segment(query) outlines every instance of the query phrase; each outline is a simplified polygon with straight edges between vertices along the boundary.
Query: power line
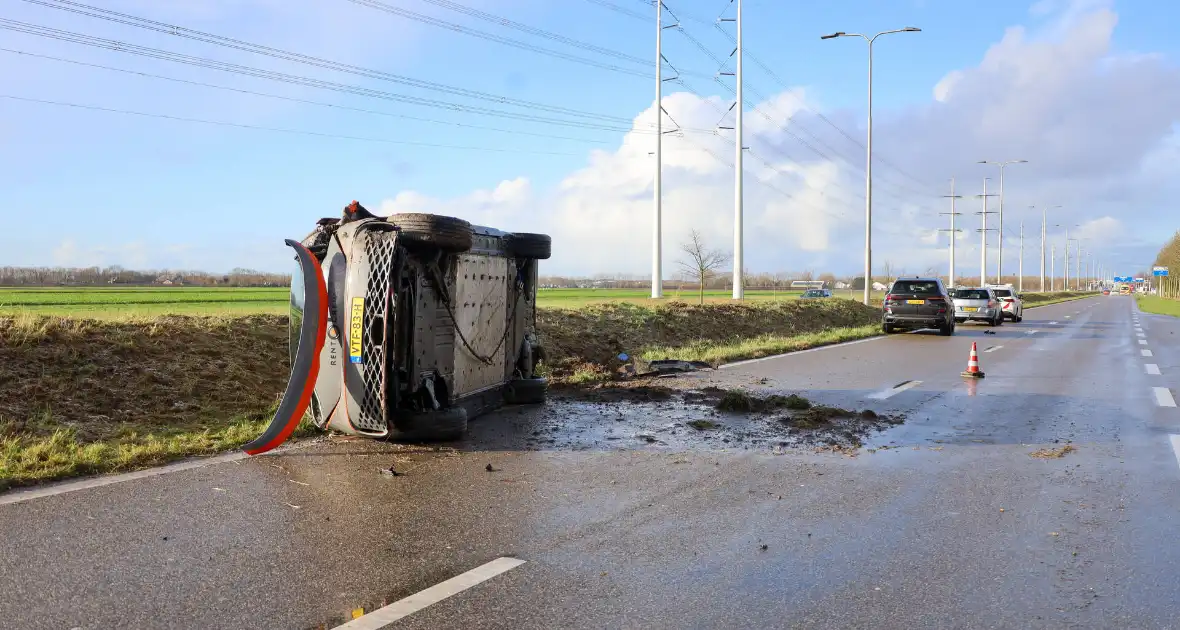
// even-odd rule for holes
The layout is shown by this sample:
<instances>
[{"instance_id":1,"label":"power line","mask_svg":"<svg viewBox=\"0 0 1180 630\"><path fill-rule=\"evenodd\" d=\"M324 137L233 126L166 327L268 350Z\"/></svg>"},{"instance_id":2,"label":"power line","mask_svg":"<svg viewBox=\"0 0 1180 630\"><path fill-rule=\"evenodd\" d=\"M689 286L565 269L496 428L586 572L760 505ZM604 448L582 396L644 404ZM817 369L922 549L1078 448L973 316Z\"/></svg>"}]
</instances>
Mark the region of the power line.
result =
<instances>
[{"instance_id":1,"label":"power line","mask_svg":"<svg viewBox=\"0 0 1180 630\"><path fill-rule=\"evenodd\" d=\"M457 12L501 26L572 46L578 48L646 66L650 63L648 59L642 58L589 43L531 26L494 14L477 9L449 0L420 0L426 3ZM376 0L372 0L373 4L379 4Z\"/></svg>"},{"instance_id":2,"label":"power line","mask_svg":"<svg viewBox=\"0 0 1180 630\"><path fill-rule=\"evenodd\" d=\"M622 132L653 133L646 130L633 129L631 119L598 114L582 113L606 122L594 122L544 117L531 114L501 110L388 92L235 64L141 46L115 40L108 40L82 34L9 20L0 18L0 29L4 29L125 53L286 83L424 106L555 125ZM564 109L541 105L539 109Z\"/></svg>"},{"instance_id":3,"label":"power line","mask_svg":"<svg viewBox=\"0 0 1180 630\"><path fill-rule=\"evenodd\" d=\"M178 83L227 91L329 108L438 124L544 138L608 145L609 141L547 134L511 129L507 129L420 117L397 113L373 110L280 95L178 78L81 61L0 47L0 51L7 52L19 55L71 64Z\"/></svg>"},{"instance_id":4,"label":"power line","mask_svg":"<svg viewBox=\"0 0 1180 630\"><path fill-rule=\"evenodd\" d=\"M529 43L481 31L405 9L384 4L375 0L345 0L355 4L382 11L394 15L478 38L569 61L629 75L648 78L648 73L586 58L537 46Z\"/></svg>"},{"instance_id":5,"label":"power line","mask_svg":"<svg viewBox=\"0 0 1180 630\"><path fill-rule=\"evenodd\" d=\"M317 137L434 148L510 153L521 153L562 156L577 156L578 154L558 152L442 144L414 141L385 139L337 134L254 125L153 113L58 101L31 98L5 94L0 94L0 98L24 102L119 114L228 127Z\"/></svg>"},{"instance_id":6,"label":"power line","mask_svg":"<svg viewBox=\"0 0 1180 630\"><path fill-rule=\"evenodd\" d=\"M648 17L626 8L608 0L585 0L588 2L608 9L627 16L647 21Z\"/></svg>"},{"instance_id":7,"label":"power line","mask_svg":"<svg viewBox=\"0 0 1180 630\"><path fill-rule=\"evenodd\" d=\"M82 4L71 0L22 0L26 2L188 39L323 68L411 86L531 109L536 109L573 116L630 123L628 118L589 112L452 86L343 63L195 30ZM0 22L55 32L69 32L14 20L0 19ZM69 33L73 36L112 43L119 47L136 48L146 48L112 40L107 40L77 33Z\"/></svg>"}]
</instances>

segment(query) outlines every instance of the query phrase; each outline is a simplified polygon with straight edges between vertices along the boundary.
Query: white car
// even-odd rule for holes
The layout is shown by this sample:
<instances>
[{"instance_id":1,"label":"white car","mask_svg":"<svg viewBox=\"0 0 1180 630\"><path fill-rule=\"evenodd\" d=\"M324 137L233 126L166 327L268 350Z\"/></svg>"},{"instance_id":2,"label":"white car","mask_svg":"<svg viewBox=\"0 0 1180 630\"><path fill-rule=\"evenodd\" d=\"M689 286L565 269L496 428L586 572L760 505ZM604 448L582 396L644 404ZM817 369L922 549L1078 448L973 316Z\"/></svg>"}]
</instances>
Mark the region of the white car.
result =
<instances>
[{"instance_id":1,"label":"white car","mask_svg":"<svg viewBox=\"0 0 1180 630\"><path fill-rule=\"evenodd\" d=\"M1003 285L988 285L994 292L1001 305L1003 316L1016 322L1021 322L1023 319L1023 301L1015 288L1010 284Z\"/></svg>"}]
</instances>

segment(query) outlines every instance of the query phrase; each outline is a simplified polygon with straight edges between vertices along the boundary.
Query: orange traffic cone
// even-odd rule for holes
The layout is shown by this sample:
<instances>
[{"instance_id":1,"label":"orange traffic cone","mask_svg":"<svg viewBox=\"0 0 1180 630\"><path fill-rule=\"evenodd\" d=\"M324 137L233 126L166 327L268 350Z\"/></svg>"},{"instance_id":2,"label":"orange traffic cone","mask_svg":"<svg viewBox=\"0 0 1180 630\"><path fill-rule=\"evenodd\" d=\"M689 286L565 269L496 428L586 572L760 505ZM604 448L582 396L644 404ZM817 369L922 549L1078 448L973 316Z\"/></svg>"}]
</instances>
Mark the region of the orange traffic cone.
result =
<instances>
[{"instance_id":1,"label":"orange traffic cone","mask_svg":"<svg viewBox=\"0 0 1180 630\"><path fill-rule=\"evenodd\" d=\"M985 378L985 373L980 370L976 344L976 342L972 342L972 343L967 370L961 373L961 376L969 378Z\"/></svg>"}]
</instances>

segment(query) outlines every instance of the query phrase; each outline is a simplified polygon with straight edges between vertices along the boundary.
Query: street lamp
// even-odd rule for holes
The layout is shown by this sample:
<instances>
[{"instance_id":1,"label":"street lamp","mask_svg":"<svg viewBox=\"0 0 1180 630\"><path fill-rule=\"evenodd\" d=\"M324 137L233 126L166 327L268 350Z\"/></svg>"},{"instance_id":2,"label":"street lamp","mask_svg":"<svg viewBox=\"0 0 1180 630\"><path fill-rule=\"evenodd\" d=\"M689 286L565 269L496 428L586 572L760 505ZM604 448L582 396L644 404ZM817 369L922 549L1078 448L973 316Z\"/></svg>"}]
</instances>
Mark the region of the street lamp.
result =
<instances>
[{"instance_id":1,"label":"street lamp","mask_svg":"<svg viewBox=\"0 0 1180 630\"><path fill-rule=\"evenodd\" d=\"M1047 228L1047 209L1054 208L1052 209L1062 208L1061 204L1052 206L1042 206L1041 244L1040 263L1040 292L1044 293L1046 289L1045 277L1046 265L1046 250ZM1036 206L1029 206L1030 209L1035 209ZM1050 284L1050 291L1052 287Z\"/></svg>"},{"instance_id":2,"label":"street lamp","mask_svg":"<svg viewBox=\"0 0 1180 630\"><path fill-rule=\"evenodd\" d=\"M977 163L999 166L1000 171L999 216L998 239L999 239L998 252L997 277L997 284L1003 284L1002 266L1003 256L1003 220L1004 198L1004 169L1007 165L1025 163L1029 161L1021 159L1022 160L1012 160L1000 162L982 160Z\"/></svg>"},{"instance_id":3,"label":"street lamp","mask_svg":"<svg viewBox=\"0 0 1180 630\"><path fill-rule=\"evenodd\" d=\"M900 29L880 32L871 37L857 33L836 32L828 35L821 36L821 40L825 40L843 37L860 37L868 43L868 106L866 156L866 203L865 248L864 259L865 267L865 280L863 296L863 303L869 305L872 279L871 264L871 225L872 203L872 177L871 173L872 155L872 75L873 66L872 55L874 41L882 35L905 32L920 32L921 28L907 27Z\"/></svg>"}]
</instances>

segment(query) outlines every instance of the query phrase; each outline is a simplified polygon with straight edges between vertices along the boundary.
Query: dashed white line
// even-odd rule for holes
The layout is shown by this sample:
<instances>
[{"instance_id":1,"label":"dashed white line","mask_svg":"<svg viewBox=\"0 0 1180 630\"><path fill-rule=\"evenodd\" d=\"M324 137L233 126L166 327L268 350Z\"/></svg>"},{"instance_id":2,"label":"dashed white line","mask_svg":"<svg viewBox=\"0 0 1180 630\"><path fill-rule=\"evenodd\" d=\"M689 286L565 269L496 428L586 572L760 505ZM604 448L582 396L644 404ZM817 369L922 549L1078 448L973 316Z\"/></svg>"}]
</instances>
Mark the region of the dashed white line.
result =
<instances>
[{"instance_id":1,"label":"dashed white line","mask_svg":"<svg viewBox=\"0 0 1180 630\"><path fill-rule=\"evenodd\" d=\"M1056 321L1051 321L1050 320L1049 325L1056 325L1059 323Z\"/></svg>"},{"instance_id":2,"label":"dashed white line","mask_svg":"<svg viewBox=\"0 0 1180 630\"><path fill-rule=\"evenodd\" d=\"M1176 407L1176 403L1169 389L1165 387L1153 387L1157 405L1161 407Z\"/></svg>"},{"instance_id":3,"label":"dashed white line","mask_svg":"<svg viewBox=\"0 0 1180 630\"><path fill-rule=\"evenodd\" d=\"M1030 330L1026 331L1026 334L1030 334L1028 335L1034 334L1038 332L1037 330Z\"/></svg>"},{"instance_id":4,"label":"dashed white line","mask_svg":"<svg viewBox=\"0 0 1180 630\"><path fill-rule=\"evenodd\" d=\"M1139 332L1140 333L1136 333L1136 336L1141 338L1145 338L1145 333Z\"/></svg>"},{"instance_id":5,"label":"dashed white line","mask_svg":"<svg viewBox=\"0 0 1180 630\"><path fill-rule=\"evenodd\" d=\"M993 352L1003 348L1005 346L1001 345L997 345L999 346L995 346L985 349L984 352L987 353Z\"/></svg>"},{"instance_id":6,"label":"dashed white line","mask_svg":"<svg viewBox=\"0 0 1180 630\"><path fill-rule=\"evenodd\" d=\"M882 400L887 399L899 393L920 385L922 381L913 380L913 381L904 382L894 387L874 393L868 396L869 399Z\"/></svg>"},{"instance_id":7,"label":"dashed white line","mask_svg":"<svg viewBox=\"0 0 1180 630\"><path fill-rule=\"evenodd\" d=\"M1151 375L1160 375L1161 373L1159 368L1157 364L1145 364L1146 374Z\"/></svg>"},{"instance_id":8,"label":"dashed white line","mask_svg":"<svg viewBox=\"0 0 1180 630\"><path fill-rule=\"evenodd\" d=\"M1170 435L1169 437L1175 455L1177 459L1178 465L1180 465L1180 435Z\"/></svg>"},{"instance_id":9,"label":"dashed white line","mask_svg":"<svg viewBox=\"0 0 1180 630\"><path fill-rule=\"evenodd\" d=\"M457 576L341 625L335 628L342 630L377 630L405 617L524 564L523 560L507 557L501 557Z\"/></svg>"},{"instance_id":10,"label":"dashed white line","mask_svg":"<svg viewBox=\"0 0 1180 630\"><path fill-rule=\"evenodd\" d=\"M1144 357L1151 357L1153 356L1152 351L1147 349L1143 349L1140 354Z\"/></svg>"},{"instance_id":11,"label":"dashed white line","mask_svg":"<svg viewBox=\"0 0 1180 630\"><path fill-rule=\"evenodd\" d=\"M1139 345L1147 345L1147 340L1143 339L1139 339L1138 341Z\"/></svg>"}]
</instances>

